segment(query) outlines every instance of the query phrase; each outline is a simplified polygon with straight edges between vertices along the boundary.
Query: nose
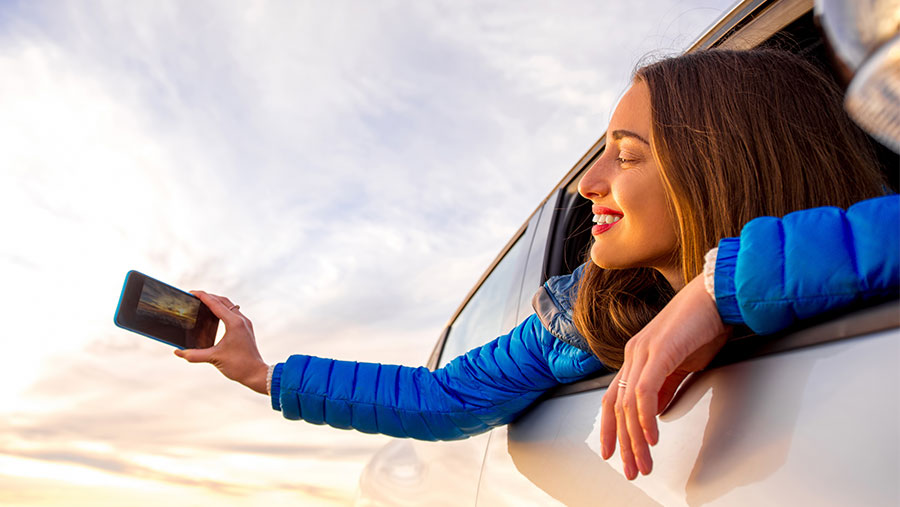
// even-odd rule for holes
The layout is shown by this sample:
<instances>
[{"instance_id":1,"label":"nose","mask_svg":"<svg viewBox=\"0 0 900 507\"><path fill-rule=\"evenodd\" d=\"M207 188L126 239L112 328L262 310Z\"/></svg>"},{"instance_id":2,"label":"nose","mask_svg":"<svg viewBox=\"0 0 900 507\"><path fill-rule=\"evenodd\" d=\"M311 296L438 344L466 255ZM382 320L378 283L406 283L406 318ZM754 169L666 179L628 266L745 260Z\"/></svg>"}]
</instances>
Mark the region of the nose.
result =
<instances>
[{"instance_id":1,"label":"nose","mask_svg":"<svg viewBox=\"0 0 900 507\"><path fill-rule=\"evenodd\" d=\"M585 198L591 200L606 196L610 191L610 172L608 167L606 151L595 161L584 175L580 181L578 187L579 194Z\"/></svg>"}]
</instances>

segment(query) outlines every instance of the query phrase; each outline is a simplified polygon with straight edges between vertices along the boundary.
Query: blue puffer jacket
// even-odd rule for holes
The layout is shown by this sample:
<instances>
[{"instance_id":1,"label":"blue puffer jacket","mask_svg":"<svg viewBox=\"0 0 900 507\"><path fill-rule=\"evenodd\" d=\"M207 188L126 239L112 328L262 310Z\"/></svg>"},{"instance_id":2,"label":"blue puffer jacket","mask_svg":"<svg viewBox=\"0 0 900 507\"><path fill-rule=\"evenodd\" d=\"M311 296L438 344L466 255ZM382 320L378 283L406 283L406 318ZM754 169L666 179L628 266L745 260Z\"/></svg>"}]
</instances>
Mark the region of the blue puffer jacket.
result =
<instances>
[{"instance_id":1,"label":"blue puffer jacket","mask_svg":"<svg viewBox=\"0 0 900 507\"><path fill-rule=\"evenodd\" d=\"M572 304L582 269L570 275L550 279L537 293L534 300L536 313L506 334L457 358L439 370L332 360L296 354L274 368L271 393L273 407L288 418L362 431L428 440L447 440L464 438L511 421L546 390L558 384L574 381L603 370L603 366L590 352L572 322ZM864 201L847 210L820 208L793 213L781 219L766 217L749 222L739 237L720 241L715 278L717 305L726 323L745 324L758 333L773 332L801 319L866 299L898 296L900 270L900 197L895 195Z\"/></svg>"},{"instance_id":2,"label":"blue puffer jacket","mask_svg":"<svg viewBox=\"0 0 900 507\"><path fill-rule=\"evenodd\" d=\"M846 211L832 206L790 213L782 218L760 217L745 225L739 238L727 238L720 241L716 265L715 280L716 303L724 322L731 324L745 324L758 334L772 333L787 327L796 321L812 317L862 301L876 299L897 298L900 273L900 196L895 194L863 201L852 206Z\"/></svg>"}]
</instances>

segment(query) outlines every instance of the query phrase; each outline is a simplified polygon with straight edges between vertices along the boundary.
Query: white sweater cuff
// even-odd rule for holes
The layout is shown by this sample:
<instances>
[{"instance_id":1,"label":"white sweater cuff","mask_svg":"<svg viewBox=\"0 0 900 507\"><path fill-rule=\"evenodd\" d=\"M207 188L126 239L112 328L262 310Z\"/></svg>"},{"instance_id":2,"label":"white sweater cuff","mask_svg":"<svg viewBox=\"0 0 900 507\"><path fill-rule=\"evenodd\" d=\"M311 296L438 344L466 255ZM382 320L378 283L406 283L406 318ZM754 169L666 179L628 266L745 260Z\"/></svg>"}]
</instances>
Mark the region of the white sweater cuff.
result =
<instances>
[{"instance_id":1,"label":"white sweater cuff","mask_svg":"<svg viewBox=\"0 0 900 507\"><path fill-rule=\"evenodd\" d=\"M704 259L704 267L703 272L705 289L715 303L715 272L718 248L716 247L707 252Z\"/></svg>"},{"instance_id":2,"label":"white sweater cuff","mask_svg":"<svg viewBox=\"0 0 900 507\"><path fill-rule=\"evenodd\" d=\"M275 367L274 363L273 365L268 366L267 376L266 383L266 388L267 394L271 396L271 387L273 374Z\"/></svg>"}]
</instances>

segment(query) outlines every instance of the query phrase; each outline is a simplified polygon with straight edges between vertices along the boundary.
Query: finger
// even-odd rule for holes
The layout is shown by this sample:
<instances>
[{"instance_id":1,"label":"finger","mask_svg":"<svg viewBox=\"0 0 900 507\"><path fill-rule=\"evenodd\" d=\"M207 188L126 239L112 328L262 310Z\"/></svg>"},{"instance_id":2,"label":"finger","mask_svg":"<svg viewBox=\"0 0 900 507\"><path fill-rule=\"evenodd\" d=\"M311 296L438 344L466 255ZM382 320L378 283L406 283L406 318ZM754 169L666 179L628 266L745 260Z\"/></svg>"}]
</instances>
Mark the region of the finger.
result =
<instances>
[{"instance_id":1,"label":"finger","mask_svg":"<svg viewBox=\"0 0 900 507\"><path fill-rule=\"evenodd\" d=\"M629 375L630 363L628 356L619 373L616 388L616 397L614 405L614 409L616 425L616 431L621 459L623 464L623 469L626 477L630 480L634 479L637 475L638 471L631 445L631 439L628 431L624 405L624 396L627 390L627 379Z\"/></svg>"},{"instance_id":2,"label":"finger","mask_svg":"<svg viewBox=\"0 0 900 507\"><path fill-rule=\"evenodd\" d=\"M228 308L229 312L236 315L248 326L251 331L253 330L253 326L251 321L247 316L243 314L239 305L233 305L229 299L223 297L222 301Z\"/></svg>"},{"instance_id":3,"label":"finger","mask_svg":"<svg viewBox=\"0 0 900 507\"><path fill-rule=\"evenodd\" d=\"M658 441L658 424L656 416L660 413L660 393L664 383L671 372L670 368L656 356L656 360L649 357L643 368L640 377L635 382L638 417L645 439L650 445L655 445Z\"/></svg>"},{"instance_id":4,"label":"finger","mask_svg":"<svg viewBox=\"0 0 900 507\"><path fill-rule=\"evenodd\" d=\"M239 316L229 310L229 308L222 302L220 297L201 291L194 291L193 294L197 296L210 310L215 315L221 319L228 326L229 324L233 325L236 321L234 320L240 318Z\"/></svg>"},{"instance_id":5,"label":"finger","mask_svg":"<svg viewBox=\"0 0 900 507\"><path fill-rule=\"evenodd\" d=\"M624 408L623 413L629 440L626 444L630 446L637 470L644 475L648 475L652 469L652 460L649 449L649 446L645 440L642 428L638 420L637 410L633 403L629 403L627 400L622 403Z\"/></svg>"},{"instance_id":6,"label":"finger","mask_svg":"<svg viewBox=\"0 0 900 507\"><path fill-rule=\"evenodd\" d=\"M184 359L192 363L210 362L213 354L214 347L203 349L177 349L174 351L175 355Z\"/></svg>"},{"instance_id":7,"label":"finger","mask_svg":"<svg viewBox=\"0 0 900 507\"><path fill-rule=\"evenodd\" d=\"M236 305L228 298L224 296L212 295L214 297L218 299L223 305L227 307L229 311L234 311L240 308Z\"/></svg>"},{"instance_id":8,"label":"finger","mask_svg":"<svg viewBox=\"0 0 900 507\"><path fill-rule=\"evenodd\" d=\"M631 445L631 439L627 429L627 423L625 419L624 410L621 396L618 396L615 406L616 424L620 454L625 475L628 480L633 480L637 475L638 470L635 461Z\"/></svg>"},{"instance_id":9,"label":"finger","mask_svg":"<svg viewBox=\"0 0 900 507\"><path fill-rule=\"evenodd\" d=\"M236 309L239 309L239 306L234 304L230 299L224 296L213 294L208 294L212 297L218 300L226 308L231 312L235 312Z\"/></svg>"},{"instance_id":10,"label":"finger","mask_svg":"<svg viewBox=\"0 0 900 507\"><path fill-rule=\"evenodd\" d=\"M645 441L651 445L655 445L658 441L658 429L656 416L659 412L659 392L665 377L670 372L661 370L661 365L656 361L648 360L643 369L639 378L634 379L636 414Z\"/></svg>"},{"instance_id":11,"label":"finger","mask_svg":"<svg viewBox=\"0 0 900 507\"><path fill-rule=\"evenodd\" d=\"M239 316L252 328L252 324L249 320L240 310L240 306L233 303L230 299L226 297L213 294L209 295L217 299L226 307L228 311Z\"/></svg>"},{"instance_id":12,"label":"finger","mask_svg":"<svg viewBox=\"0 0 900 507\"><path fill-rule=\"evenodd\" d=\"M617 431L616 433L616 422L614 409L618 387L618 381L621 371L611 381L603 398L601 406L601 425L600 429L601 447L601 457L605 460L609 459L613 454L616 446Z\"/></svg>"},{"instance_id":13,"label":"finger","mask_svg":"<svg viewBox=\"0 0 900 507\"><path fill-rule=\"evenodd\" d=\"M644 435L644 431L637 403L637 389L646 361L646 353L639 349L632 354L632 363L629 369L628 385L621 393L624 417L630 438L629 445L631 446L638 470L645 475L649 474L652 469L652 460L647 442ZM652 416L655 421L655 412Z\"/></svg>"}]
</instances>

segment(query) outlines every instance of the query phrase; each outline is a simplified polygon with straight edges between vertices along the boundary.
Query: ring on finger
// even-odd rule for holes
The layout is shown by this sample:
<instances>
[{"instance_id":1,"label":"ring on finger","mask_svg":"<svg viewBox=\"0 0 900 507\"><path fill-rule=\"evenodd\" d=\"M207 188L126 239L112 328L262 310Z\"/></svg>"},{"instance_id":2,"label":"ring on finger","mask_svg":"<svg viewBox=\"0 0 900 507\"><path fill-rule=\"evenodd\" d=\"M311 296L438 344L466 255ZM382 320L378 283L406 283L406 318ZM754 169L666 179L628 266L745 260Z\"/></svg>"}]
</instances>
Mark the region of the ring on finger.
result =
<instances>
[{"instance_id":1,"label":"ring on finger","mask_svg":"<svg viewBox=\"0 0 900 507\"><path fill-rule=\"evenodd\" d=\"M618 387L621 389L627 388L628 384L628 382L620 379L619 381L618 379Z\"/></svg>"},{"instance_id":2,"label":"ring on finger","mask_svg":"<svg viewBox=\"0 0 900 507\"><path fill-rule=\"evenodd\" d=\"M233 305L227 310L231 311L238 310L240 309L240 305Z\"/></svg>"}]
</instances>

